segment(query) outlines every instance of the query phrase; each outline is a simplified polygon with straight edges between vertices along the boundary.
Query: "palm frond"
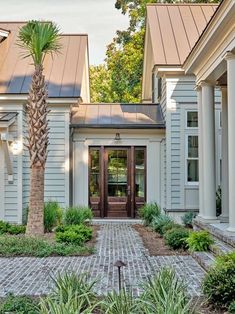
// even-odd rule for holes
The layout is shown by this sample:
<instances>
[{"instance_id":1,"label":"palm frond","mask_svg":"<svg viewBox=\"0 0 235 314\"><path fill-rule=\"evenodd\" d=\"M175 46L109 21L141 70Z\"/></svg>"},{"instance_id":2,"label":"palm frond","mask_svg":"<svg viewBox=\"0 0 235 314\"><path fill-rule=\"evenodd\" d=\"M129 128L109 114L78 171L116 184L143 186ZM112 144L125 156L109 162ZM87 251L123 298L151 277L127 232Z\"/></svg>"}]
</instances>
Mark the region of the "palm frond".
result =
<instances>
[{"instance_id":1,"label":"palm frond","mask_svg":"<svg viewBox=\"0 0 235 314\"><path fill-rule=\"evenodd\" d=\"M17 44L24 50L23 56L26 58L31 56L33 60L35 65L39 65L43 63L44 59L47 54L51 54L58 53L61 47L60 38L59 31L60 33L59 27L55 23L49 22L34 21L30 21L22 27L19 32Z\"/></svg>"}]
</instances>

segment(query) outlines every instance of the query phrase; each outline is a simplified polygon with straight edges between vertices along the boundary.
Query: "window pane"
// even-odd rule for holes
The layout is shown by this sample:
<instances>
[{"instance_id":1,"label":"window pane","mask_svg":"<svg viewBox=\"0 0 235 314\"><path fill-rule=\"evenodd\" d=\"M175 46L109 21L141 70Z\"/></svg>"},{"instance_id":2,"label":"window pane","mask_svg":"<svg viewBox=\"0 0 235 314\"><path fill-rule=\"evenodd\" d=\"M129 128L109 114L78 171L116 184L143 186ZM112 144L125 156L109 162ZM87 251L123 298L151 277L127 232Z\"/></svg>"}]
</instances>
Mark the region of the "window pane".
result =
<instances>
[{"instance_id":1,"label":"window pane","mask_svg":"<svg viewBox=\"0 0 235 314\"><path fill-rule=\"evenodd\" d=\"M187 112L187 127L198 127L198 112L196 111L191 111Z\"/></svg>"},{"instance_id":2,"label":"window pane","mask_svg":"<svg viewBox=\"0 0 235 314\"><path fill-rule=\"evenodd\" d=\"M191 158L198 158L198 136L188 136L188 157Z\"/></svg>"},{"instance_id":3,"label":"window pane","mask_svg":"<svg viewBox=\"0 0 235 314\"><path fill-rule=\"evenodd\" d=\"M100 160L99 154L99 150L91 150L90 153L91 164L90 169L90 195L91 197L95 197L99 196L99 189L100 171L100 164L99 160Z\"/></svg>"},{"instance_id":4,"label":"window pane","mask_svg":"<svg viewBox=\"0 0 235 314\"><path fill-rule=\"evenodd\" d=\"M108 196L118 197L119 196L126 196L127 194L127 150L109 150L108 153Z\"/></svg>"},{"instance_id":5,"label":"window pane","mask_svg":"<svg viewBox=\"0 0 235 314\"><path fill-rule=\"evenodd\" d=\"M145 157L144 150L142 149L136 149L135 152L135 189L136 197L144 197L145 195Z\"/></svg>"},{"instance_id":6,"label":"window pane","mask_svg":"<svg viewBox=\"0 0 235 314\"><path fill-rule=\"evenodd\" d=\"M198 160L189 160L187 161L188 177L188 182L198 182L199 177L198 164Z\"/></svg>"}]
</instances>

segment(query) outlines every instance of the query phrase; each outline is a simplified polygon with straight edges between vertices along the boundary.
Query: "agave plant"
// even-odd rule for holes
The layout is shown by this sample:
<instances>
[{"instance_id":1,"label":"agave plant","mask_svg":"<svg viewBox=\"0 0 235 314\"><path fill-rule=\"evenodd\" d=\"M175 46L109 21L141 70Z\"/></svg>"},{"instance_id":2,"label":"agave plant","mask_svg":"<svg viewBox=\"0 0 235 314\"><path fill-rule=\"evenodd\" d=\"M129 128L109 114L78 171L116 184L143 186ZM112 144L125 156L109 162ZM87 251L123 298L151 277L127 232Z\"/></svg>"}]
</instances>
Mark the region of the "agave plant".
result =
<instances>
[{"instance_id":1,"label":"agave plant","mask_svg":"<svg viewBox=\"0 0 235 314\"><path fill-rule=\"evenodd\" d=\"M27 108L28 118L28 142L27 146L29 151L31 172L30 187L29 210L26 234L35 235L44 233L44 219L43 215L44 209L44 180L45 166L47 158L47 149L49 141L49 132L47 116L49 112L47 104L47 90L43 73L43 63L46 55L50 54L52 55L60 50L59 35L59 30L56 24L47 22L34 21L30 21L20 29L18 37L19 41L19 46L25 51L24 58L30 57L34 65L34 72L32 77L32 81L29 93Z\"/></svg>"},{"instance_id":2,"label":"agave plant","mask_svg":"<svg viewBox=\"0 0 235 314\"><path fill-rule=\"evenodd\" d=\"M186 291L186 287L184 283L177 278L174 270L167 268L163 268L160 272L146 282L142 284L143 291L144 291L139 300L139 308L141 308L141 313L146 314L151 314L155 313L162 314L189 314L194 312L190 308L190 301L187 296Z\"/></svg>"}]
</instances>

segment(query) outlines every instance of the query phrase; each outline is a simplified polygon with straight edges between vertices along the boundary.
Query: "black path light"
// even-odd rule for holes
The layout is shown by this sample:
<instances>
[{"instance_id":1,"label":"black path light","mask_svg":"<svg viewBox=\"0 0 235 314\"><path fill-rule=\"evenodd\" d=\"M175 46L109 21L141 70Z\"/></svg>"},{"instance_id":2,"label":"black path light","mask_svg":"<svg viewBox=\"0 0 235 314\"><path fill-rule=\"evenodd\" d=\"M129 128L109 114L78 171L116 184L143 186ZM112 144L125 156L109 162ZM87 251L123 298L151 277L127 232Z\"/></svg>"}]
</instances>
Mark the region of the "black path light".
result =
<instances>
[{"instance_id":1,"label":"black path light","mask_svg":"<svg viewBox=\"0 0 235 314\"><path fill-rule=\"evenodd\" d=\"M118 272L119 286L119 291L121 291L121 269L122 267L126 266L126 264L120 260L117 260L114 265L115 266L118 268Z\"/></svg>"}]
</instances>

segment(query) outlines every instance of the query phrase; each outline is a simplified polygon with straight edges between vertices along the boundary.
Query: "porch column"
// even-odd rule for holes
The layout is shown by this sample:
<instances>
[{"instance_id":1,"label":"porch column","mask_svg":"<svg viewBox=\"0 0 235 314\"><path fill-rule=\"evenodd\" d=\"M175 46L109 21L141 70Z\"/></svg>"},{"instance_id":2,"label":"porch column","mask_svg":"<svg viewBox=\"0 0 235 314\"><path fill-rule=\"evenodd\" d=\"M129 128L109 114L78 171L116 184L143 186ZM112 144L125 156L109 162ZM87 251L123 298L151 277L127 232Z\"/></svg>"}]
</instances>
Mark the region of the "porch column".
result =
<instances>
[{"instance_id":1,"label":"porch column","mask_svg":"<svg viewBox=\"0 0 235 314\"><path fill-rule=\"evenodd\" d=\"M203 124L202 119L203 121L202 108L202 90L200 85L199 84L196 88L197 92L198 113L198 129L199 149L199 213L198 217L201 218L204 216L204 200L203 175Z\"/></svg>"},{"instance_id":2,"label":"porch column","mask_svg":"<svg viewBox=\"0 0 235 314\"><path fill-rule=\"evenodd\" d=\"M222 114L221 118L222 122L222 180L221 184L222 194L222 212L220 218L221 222L228 222L229 212L229 195L228 191L229 187L228 182L228 116L227 95L227 86L222 86L221 88L222 104Z\"/></svg>"},{"instance_id":3,"label":"porch column","mask_svg":"<svg viewBox=\"0 0 235 314\"><path fill-rule=\"evenodd\" d=\"M235 83L235 54L228 52L225 58L227 61L227 80L228 102L228 162L229 184L229 226L228 231L235 232L235 87L234 89Z\"/></svg>"},{"instance_id":4,"label":"porch column","mask_svg":"<svg viewBox=\"0 0 235 314\"><path fill-rule=\"evenodd\" d=\"M203 152L202 164L203 170L203 189L204 187L203 207L204 209L202 219L206 222L210 223L216 221L216 183L215 150L215 119L214 96L214 86L209 83L205 81L201 83L202 91L202 115L203 144L202 143Z\"/></svg>"}]
</instances>

